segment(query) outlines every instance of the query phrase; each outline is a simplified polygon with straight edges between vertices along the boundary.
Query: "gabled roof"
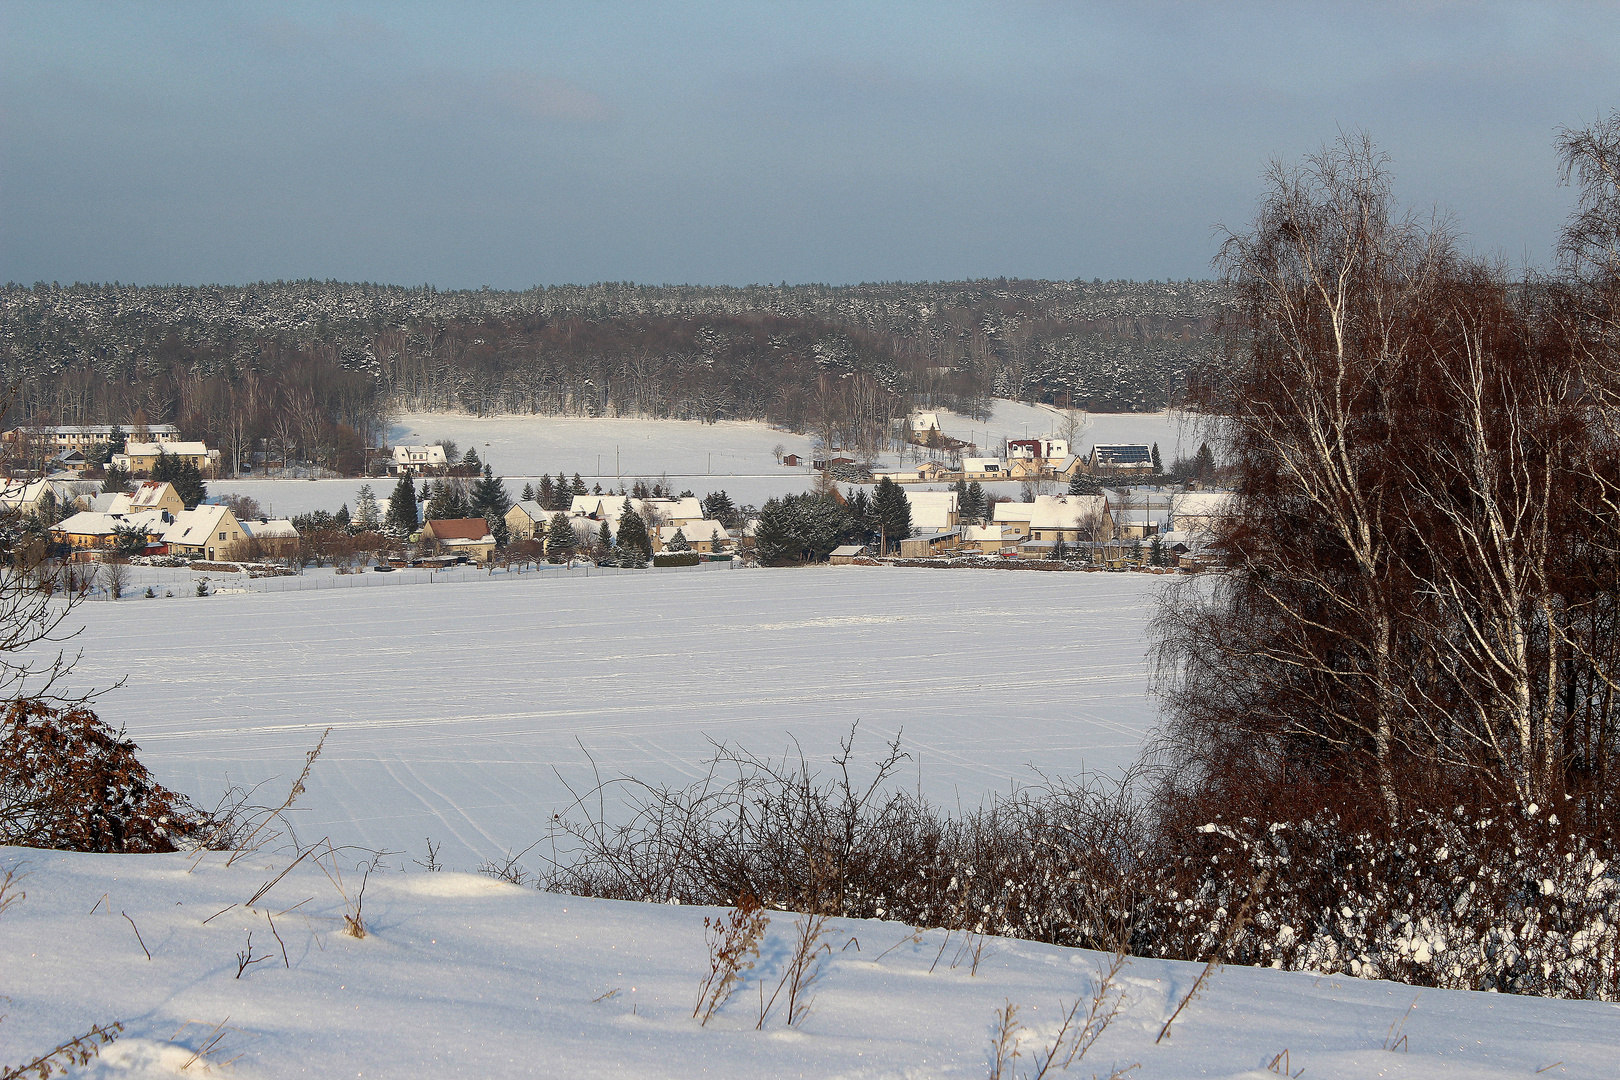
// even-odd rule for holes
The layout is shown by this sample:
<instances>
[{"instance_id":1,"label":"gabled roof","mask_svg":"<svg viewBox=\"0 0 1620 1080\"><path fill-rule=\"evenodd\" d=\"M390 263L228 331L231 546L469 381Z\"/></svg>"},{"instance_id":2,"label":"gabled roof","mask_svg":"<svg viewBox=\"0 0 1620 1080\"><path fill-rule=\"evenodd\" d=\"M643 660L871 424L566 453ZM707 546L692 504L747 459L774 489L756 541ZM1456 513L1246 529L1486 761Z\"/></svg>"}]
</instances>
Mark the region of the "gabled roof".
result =
<instances>
[{"instance_id":1,"label":"gabled roof","mask_svg":"<svg viewBox=\"0 0 1620 1080\"><path fill-rule=\"evenodd\" d=\"M208 456L209 452L205 443L198 441L177 441L164 443L152 442L127 442L123 452L127 456L154 456L161 452L168 455Z\"/></svg>"},{"instance_id":2,"label":"gabled roof","mask_svg":"<svg viewBox=\"0 0 1620 1080\"><path fill-rule=\"evenodd\" d=\"M678 526L661 526L658 531L658 537L661 543L667 543L672 540L676 532L682 532L688 541L709 541L717 531L721 538L726 538L728 534L723 524L711 519L702 519Z\"/></svg>"},{"instance_id":3,"label":"gabled roof","mask_svg":"<svg viewBox=\"0 0 1620 1080\"><path fill-rule=\"evenodd\" d=\"M431 529L433 538L442 541L460 540L467 541L481 541L488 537L493 540L488 523L481 518L445 519L432 519L424 525L424 530Z\"/></svg>"},{"instance_id":4,"label":"gabled roof","mask_svg":"<svg viewBox=\"0 0 1620 1080\"><path fill-rule=\"evenodd\" d=\"M1094 515L1100 520L1109 516L1107 500L1103 495L1039 495L1030 503L1007 502L995 504L993 522L1027 522L1031 529L1060 529L1071 530L1080 528Z\"/></svg>"},{"instance_id":5,"label":"gabled roof","mask_svg":"<svg viewBox=\"0 0 1620 1080\"><path fill-rule=\"evenodd\" d=\"M233 517L228 506L214 504L203 504L191 510L186 510L174 515L174 522L165 529L161 537L164 543L202 546L214 541L214 537L220 523L228 516Z\"/></svg>"},{"instance_id":6,"label":"gabled roof","mask_svg":"<svg viewBox=\"0 0 1620 1080\"><path fill-rule=\"evenodd\" d=\"M544 509L537 500L525 500L514 504L512 510L520 511L533 522L539 522L549 520L551 512Z\"/></svg>"},{"instance_id":7,"label":"gabled roof","mask_svg":"<svg viewBox=\"0 0 1620 1080\"><path fill-rule=\"evenodd\" d=\"M239 522L244 534L252 538L261 539L296 539L300 536L290 519L250 519Z\"/></svg>"}]
</instances>

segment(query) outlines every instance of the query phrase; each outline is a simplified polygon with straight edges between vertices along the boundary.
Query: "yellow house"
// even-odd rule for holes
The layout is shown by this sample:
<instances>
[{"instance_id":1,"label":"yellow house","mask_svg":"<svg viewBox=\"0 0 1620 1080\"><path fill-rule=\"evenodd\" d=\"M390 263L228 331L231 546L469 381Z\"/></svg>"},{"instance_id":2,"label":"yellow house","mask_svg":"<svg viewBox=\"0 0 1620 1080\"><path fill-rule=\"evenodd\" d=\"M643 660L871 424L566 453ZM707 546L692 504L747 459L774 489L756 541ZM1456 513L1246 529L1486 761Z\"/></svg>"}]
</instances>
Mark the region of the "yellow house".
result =
<instances>
[{"instance_id":1,"label":"yellow house","mask_svg":"<svg viewBox=\"0 0 1620 1080\"><path fill-rule=\"evenodd\" d=\"M428 521L421 530L420 538L424 546L441 550L447 554L465 555L481 565L494 553L496 541L483 517L460 519L437 519Z\"/></svg>"},{"instance_id":2,"label":"yellow house","mask_svg":"<svg viewBox=\"0 0 1620 1080\"><path fill-rule=\"evenodd\" d=\"M113 514L132 514L151 510L168 511L172 516L185 510L185 505L171 483L159 481L144 481L137 486L134 492L115 495L107 512Z\"/></svg>"},{"instance_id":3,"label":"yellow house","mask_svg":"<svg viewBox=\"0 0 1620 1080\"><path fill-rule=\"evenodd\" d=\"M1099 495L1041 495L1032 502L1004 502L996 504L992 523L1001 527L1006 541L1016 543L1025 538L1036 541L1087 541L1112 539L1114 523L1106 497Z\"/></svg>"},{"instance_id":4,"label":"yellow house","mask_svg":"<svg viewBox=\"0 0 1620 1080\"><path fill-rule=\"evenodd\" d=\"M164 455L194 464L202 473L214 470L220 455L218 450L211 450L202 442L177 442L164 443L148 442L127 442L123 453L112 455L111 464L134 474L149 473L156 465L160 455Z\"/></svg>"},{"instance_id":5,"label":"yellow house","mask_svg":"<svg viewBox=\"0 0 1620 1080\"><path fill-rule=\"evenodd\" d=\"M174 515L174 520L163 533L161 539L171 554L210 560L231 559L234 547L248 537L228 506L203 504L192 510L186 510Z\"/></svg>"}]
</instances>

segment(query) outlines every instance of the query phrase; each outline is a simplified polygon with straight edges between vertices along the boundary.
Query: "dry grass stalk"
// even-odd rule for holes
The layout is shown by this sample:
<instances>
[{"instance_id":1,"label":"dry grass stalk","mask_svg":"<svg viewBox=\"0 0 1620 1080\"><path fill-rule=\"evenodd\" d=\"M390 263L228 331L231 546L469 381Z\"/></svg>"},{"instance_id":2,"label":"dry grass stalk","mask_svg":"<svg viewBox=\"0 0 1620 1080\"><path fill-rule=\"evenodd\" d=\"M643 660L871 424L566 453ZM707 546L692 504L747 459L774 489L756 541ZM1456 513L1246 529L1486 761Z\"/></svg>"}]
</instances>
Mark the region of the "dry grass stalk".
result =
<instances>
[{"instance_id":1,"label":"dry grass stalk","mask_svg":"<svg viewBox=\"0 0 1620 1080\"><path fill-rule=\"evenodd\" d=\"M359 889L352 897L345 885L336 851L328 838L325 845L332 864L329 868L318 854L314 860L332 883L345 903L346 910L342 917L344 933L357 939L364 939L368 934L363 921L363 903L364 893L371 872L376 868L381 855L376 855L364 871Z\"/></svg>"},{"instance_id":2,"label":"dry grass stalk","mask_svg":"<svg viewBox=\"0 0 1620 1080\"><path fill-rule=\"evenodd\" d=\"M1218 964L1219 958L1247 922L1255 898L1264 888L1270 877L1270 870L1261 873L1255 881L1232 923L1198 977L1167 1020L1155 1040L1155 1046L1170 1034L1173 1023L1187 1005L1198 997L1208 978Z\"/></svg>"},{"instance_id":3,"label":"dry grass stalk","mask_svg":"<svg viewBox=\"0 0 1620 1080\"><path fill-rule=\"evenodd\" d=\"M988 1080L1015 1080L1010 1071L1016 1068L1016 1061L1020 1054L1018 1043L1023 1026L1017 1019L1018 1007L1008 1000L997 1014L995 1033L992 1042L993 1057Z\"/></svg>"},{"instance_id":4,"label":"dry grass stalk","mask_svg":"<svg viewBox=\"0 0 1620 1080\"><path fill-rule=\"evenodd\" d=\"M1419 994L1400 1018L1391 1024L1384 1043L1383 1049L1392 1052L1397 1050L1409 1052L1409 1045L1407 1036L1404 1032L1405 1025L1418 1001Z\"/></svg>"},{"instance_id":5,"label":"dry grass stalk","mask_svg":"<svg viewBox=\"0 0 1620 1080\"><path fill-rule=\"evenodd\" d=\"M786 1007L788 1027L795 1026L809 1014L814 1002L812 988L821 977L824 960L831 954L831 945L826 939L834 932L826 926L827 916L811 915L795 923L795 946L793 955L769 1001L762 1004L755 1030L762 1029L783 990L787 991Z\"/></svg>"},{"instance_id":6,"label":"dry grass stalk","mask_svg":"<svg viewBox=\"0 0 1620 1080\"><path fill-rule=\"evenodd\" d=\"M704 1025L740 988L747 971L751 970L769 921L756 897L746 893L738 897L735 908L724 917L706 918L704 922L710 957L710 969L700 988L700 993L692 1015Z\"/></svg>"},{"instance_id":7,"label":"dry grass stalk","mask_svg":"<svg viewBox=\"0 0 1620 1080\"><path fill-rule=\"evenodd\" d=\"M11 1067L0 1067L0 1080L45 1080L57 1074L66 1074L75 1067L84 1066L97 1057L102 1047L115 1041L124 1029L120 1022L93 1026L89 1032L66 1042L27 1063Z\"/></svg>"},{"instance_id":8,"label":"dry grass stalk","mask_svg":"<svg viewBox=\"0 0 1620 1080\"><path fill-rule=\"evenodd\" d=\"M204 1063L204 1071L208 1071L208 1066L213 1065L222 1069L228 1067L241 1057L241 1052L223 1060L214 1063L209 1060L224 1051L222 1044L227 1032L243 1033L238 1029L226 1027L229 1016L210 1026L204 1021L187 1020L170 1038L170 1042L175 1042L186 1029L194 1025L201 1027L208 1026L209 1032L187 1060L180 1065L179 1072L187 1072L199 1062Z\"/></svg>"},{"instance_id":9,"label":"dry grass stalk","mask_svg":"<svg viewBox=\"0 0 1620 1080\"><path fill-rule=\"evenodd\" d=\"M260 839L261 834L272 821L281 820L285 824L284 814L305 791L305 785L313 765L323 750L324 744L332 729L328 727L322 734L315 747L306 754L306 763L282 804L259 815L258 820L244 838L233 846L233 850L226 862L227 867L233 865L235 861L245 855L258 850L268 838Z\"/></svg>"},{"instance_id":10,"label":"dry grass stalk","mask_svg":"<svg viewBox=\"0 0 1620 1080\"><path fill-rule=\"evenodd\" d=\"M245 970L252 965L270 959L268 955L255 956L252 944L252 933L249 931L245 949L237 952L236 957L238 968L235 978L240 980Z\"/></svg>"},{"instance_id":11,"label":"dry grass stalk","mask_svg":"<svg viewBox=\"0 0 1620 1080\"><path fill-rule=\"evenodd\" d=\"M1290 1050L1284 1047L1271 1061L1268 1066L1268 1071L1289 1077L1296 1078L1302 1075L1304 1071L1304 1066L1296 1072L1291 1070Z\"/></svg>"},{"instance_id":12,"label":"dry grass stalk","mask_svg":"<svg viewBox=\"0 0 1620 1080\"><path fill-rule=\"evenodd\" d=\"M1125 952L1114 953L1106 971L1094 977L1094 987L1089 999L1078 998L1065 1009L1060 1002L1059 1006L1063 1011L1063 1019L1055 1038L1035 1057L1036 1067L1029 1080L1042 1080L1055 1065L1060 1070L1066 1070L1076 1061L1083 1060L1092 1047L1124 1008L1124 993L1118 984L1119 974L1128 963ZM1138 1066L1134 1064L1122 1069L1115 1069L1110 1075L1110 1080L1115 1080ZM1086 1006L1084 1016L1080 1012L1083 1002Z\"/></svg>"},{"instance_id":13,"label":"dry grass stalk","mask_svg":"<svg viewBox=\"0 0 1620 1080\"><path fill-rule=\"evenodd\" d=\"M137 938L138 943L140 944L148 960L151 961L152 957L144 942L134 921L126 912L121 911L121 915L129 922Z\"/></svg>"}]
</instances>

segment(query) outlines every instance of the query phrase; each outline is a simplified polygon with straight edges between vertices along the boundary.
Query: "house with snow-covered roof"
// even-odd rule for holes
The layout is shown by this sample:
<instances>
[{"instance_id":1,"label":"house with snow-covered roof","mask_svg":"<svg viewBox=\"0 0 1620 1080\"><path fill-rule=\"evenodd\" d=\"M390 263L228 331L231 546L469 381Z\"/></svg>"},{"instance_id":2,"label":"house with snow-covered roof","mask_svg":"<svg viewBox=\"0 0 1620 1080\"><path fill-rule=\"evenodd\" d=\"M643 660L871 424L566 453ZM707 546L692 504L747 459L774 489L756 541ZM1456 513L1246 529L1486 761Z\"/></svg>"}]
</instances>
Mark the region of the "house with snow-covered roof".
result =
<instances>
[{"instance_id":1,"label":"house with snow-covered roof","mask_svg":"<svg viewBox=\"0 0 1620 1080\"><path fill-rule=\"evenodd\" d=\"M487 522L482 518L464 518L460 519L433 519L425 523L419 535L424 545L441 549L446 553L465 557L477 563L486 562L493 553L496 542Z\"/></svg>"},{"instance_id":2,"label":"house with snow-covered roof","mask_svg":"<svg viewBox=\"0 0 1620 1080\"><path fill-rule=\"evenodd\" d=\"M665 550L678 532L682 534L690 550L706 553L722 550L729 539L729 533L719 521L700 519L683 525L667 525L659 527L653 535L655 552Z\"/></svg>"},{"instance_id":3,"label":"house with snow-covered roof","mask_svg":"<svg viewBox=\"0 0 1620 1080\"><path fill-rule=\"evenodd\" d=\"M442 445L434 444L422 446L394 446L391 470L394 474L434 472L443 471L449 468L445 450Z\"/></svg>"},{"instance_id":4,"label":"house with snow-covered roof","mask_svg":"<svg viewBox=\"0 0 1620 1080\"><path fill-rule=\"evenodd\" d=\"M171 483L164 481L147 481L140 482L132 492L115 494L108 510L112 514L129 514L152 510L166 510L175 515L186 509L183 501Z\"/></svg>"},{"instance_id":5,"label":"house with snow-covered roof","mask_svg":"<svg viewBox=\"0 0 1620 1080\"><path fill-rule=\"evenodd\" d=\"M215 504L203 504L191 510L185 510L173 515L173 522L167 525L160 538L168 553L212 561L230 559L236 546L245 538L244 530L228 506Z\"/></svg>"},{"instance_id":6,"label":"house with snow-covered roof","mask_svg":"<svg viewBox=\"0 0 1620 1080\"><path fill-rule=\"evenodd\" d=\"M958 494L954 491L915 491L908 490L904 492L910 508L913 529L930 531L950 529L959 525Z\"/></svg>"},{"instance_id":7,"label":"house with snow-covered roof","mask_svg":"<svg viewBox=\"0 0 1620 1080\"><path fill-rule=\"evenodd\" d=\"M1222 517L1231 512L1235 504L1235 494L1231 492L1179 492L1171 497L1169 510L1170 528L1175 531L1190 533L1210 533Z\"/></svg>"},{"instance_id":8,"label":"house with snow-covered roof","mask_svg":"<svg viewBox=\"0 0 1620 1080\"><path fill-rule=\"evenodd\" d=\"M1037 495L1032 502L1002 502L995 505L992 524L1002 526L1006 539L1018 541L1026 538L1039 541L1111 540L1114 533L1114 520L1106 497L1101 495Z\"/></svg>"}]
</instances>

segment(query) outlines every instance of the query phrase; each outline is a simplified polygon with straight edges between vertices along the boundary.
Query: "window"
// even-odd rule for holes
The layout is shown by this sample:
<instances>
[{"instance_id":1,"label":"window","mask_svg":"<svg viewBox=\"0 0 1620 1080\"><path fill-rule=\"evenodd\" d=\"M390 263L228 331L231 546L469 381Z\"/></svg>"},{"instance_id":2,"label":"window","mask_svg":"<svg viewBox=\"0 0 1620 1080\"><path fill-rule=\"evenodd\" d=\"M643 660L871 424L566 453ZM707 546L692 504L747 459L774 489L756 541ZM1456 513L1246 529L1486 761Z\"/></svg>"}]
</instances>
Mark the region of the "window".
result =
<instances>
[{"instance_id":1,"label":"window","mask_svg":"<svg viewBox=\"0 0 1620 1080\"><path fill-rule=\"evenodd\" d=\"M219 540L223 542L226 538L226 533L222 531L219 534Z\"/></svg>"}]
</instances>

